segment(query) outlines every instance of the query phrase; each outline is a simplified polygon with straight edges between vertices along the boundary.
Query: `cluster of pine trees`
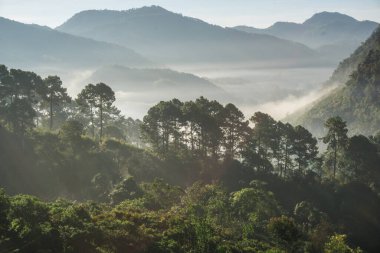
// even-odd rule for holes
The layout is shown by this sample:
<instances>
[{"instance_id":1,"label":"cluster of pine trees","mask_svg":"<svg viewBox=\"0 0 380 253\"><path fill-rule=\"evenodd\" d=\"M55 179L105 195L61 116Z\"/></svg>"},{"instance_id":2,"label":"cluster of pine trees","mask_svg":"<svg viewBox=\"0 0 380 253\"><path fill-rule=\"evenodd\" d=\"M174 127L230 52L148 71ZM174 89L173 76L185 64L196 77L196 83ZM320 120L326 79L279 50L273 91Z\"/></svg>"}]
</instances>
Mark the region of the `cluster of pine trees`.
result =
<instances>
[{"instance_id":1,"label":"cluster of pine trees","mask_svg":"<svg viewBox=\"0 0 380 253\"><path fill-rule=\"evenodd\" d=\"M141 144L139 141L139 129L140 121L129 118L125 118L113 104L115 100L115 93L110 87L103 83L99 83L95 85L89 84L79 93L76 99L71 98L67 93L67 89L62 86L62 80L57 76L50 76L43 78L33 72L16 69L8 69L5 65L0 65L0 104L1 108L0 113L1 122L15 132L23 135L35 127L43 128L51 130L58 130L66 120L75 120L80 122L88 133L94 138L101 139L105 135L116 138L128 140L137 144ZM129 130L125 131L128 126Z\"/></svg>"},{"instance_id":2,"label":"cluster of pine trees","mask_svg":"<svg viewBox=\"0 0 380 253\"><path fill-rule=\"evenodd\" d=\"M318 146L318 140L306 129L300 125L296 126L275 120L268 114L257 112L247 121L241 111L232 104L222 105L216 101L210 101L203 96L194 101L182 102L177 99L169 101L162 101L151 108L143 119L142 128L143 136L157 154L165 158L176 156L181 159L194 159L207 161L212 164L221 161L236 159L252 169L266 173L274 173L282 177L288 177L295 174L304 175L309 172L315 173L320 177L328 179L338 179L346 182L357 178L366 179L368 183L375 183L379 178L379 172L376 165L378 161L378 140L379 136L370 138L360 135L349 137L346 123L339 117L334 117L327 120L325 124L326 132L324 137L319 140L328 146L323 153L319 155Z\"/></svg>"}]
</instances>

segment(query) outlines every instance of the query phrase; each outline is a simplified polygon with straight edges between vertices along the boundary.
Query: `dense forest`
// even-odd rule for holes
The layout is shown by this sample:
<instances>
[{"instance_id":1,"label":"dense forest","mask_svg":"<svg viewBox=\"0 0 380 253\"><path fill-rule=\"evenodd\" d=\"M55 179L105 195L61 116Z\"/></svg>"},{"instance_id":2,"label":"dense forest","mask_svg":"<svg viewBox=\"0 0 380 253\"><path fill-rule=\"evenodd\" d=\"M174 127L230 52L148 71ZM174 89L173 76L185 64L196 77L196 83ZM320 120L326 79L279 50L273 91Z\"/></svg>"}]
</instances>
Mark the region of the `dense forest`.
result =
<instances>
[{"instance_id":1,"label":"dense forest","mask_svg":"<svg viewBox=\"0 0 380 253\"><path fill-rule=\"evenodd\" d=\"M274 120L269 114L257 112L247 120L241 111L232 104L223 105L203 97L190 101L183 102L177 99L162 101L152 107L142 121L124 117L114 105L116 93L105 83L89 84L74 98L70 97L58 76L42 78L33 72L11 69L1 65L0 73L0 186L4 188L0 193L0 252L195 252L199 253L234 252L378 252L380 248L378 237L380 233L380 134L375 136L349 135L345 121L337 115L326 120L324 137L318 140L304 127ZM358 73L352 76L361 79Z\"/></svg>"}]
</instances>

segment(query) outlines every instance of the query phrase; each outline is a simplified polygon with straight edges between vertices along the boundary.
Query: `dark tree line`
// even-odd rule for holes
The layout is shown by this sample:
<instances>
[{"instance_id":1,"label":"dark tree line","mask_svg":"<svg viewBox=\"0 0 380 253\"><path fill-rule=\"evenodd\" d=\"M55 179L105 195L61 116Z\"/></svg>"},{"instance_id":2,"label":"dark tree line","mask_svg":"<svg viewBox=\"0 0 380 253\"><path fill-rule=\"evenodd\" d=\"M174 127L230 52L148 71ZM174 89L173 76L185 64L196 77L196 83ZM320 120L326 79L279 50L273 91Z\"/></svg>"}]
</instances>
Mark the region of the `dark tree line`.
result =
<instances>
[{"instance_id":1,"label":"dark tree line","mask_svg":"<svg viewBox=\"0 0 380 253\"><path fill-rule=\"evenodd\" d=\"M216 101L210 101L201 97L194 102L192 101L184 103L176 99L166 102L163 101L149 109L148 113L144 118L142 128L145 139L151 144L155 151L164 156L181 151L191 151L194 155L202 157L211 156L218 159L223 151L233 158L238 153L244 140L242 133L248 133L248 122L244 120L244 115L234 105L229 104L224 107Z\"/></svg>"},{"instance_id":2,"label":"dark tree line","mask_svg":"<svg viewBox=\"0 0 380 253\"><path fill-rule=\"evenodd\" d=\"M379 159L375 137L368 138L363 136L348 137L348 131L345 122L339 117L333 117L326 121L326 135L320 140L327 145L326 150L320 154L318 148L318 140L308 130L301 126L295 126L275 120L268 114L257 112L247 121L240 110L232 104L222 105L216 101L210 101L202 96L194 101L182 102L177 99L169 101L162 101L151 108L143 119L142 130L143 137L150 145L154 152L164 158L176 156L180 158L191 157L200 160L224 161L234 159L242 161L246 166L265 173L274 173L282 177L287 177L295 174L300 175L305 175L309 172L315 173L320 177L334 180L349 181L366 177L368 182L372 180L370 175L378 177L380 172L376 163ZM364 166L366 170L360 169Z\"/></svg>"},{"instance_id":3,"label":"dark tree line","mask_svg":"<svg viewBox=\"0 0 380 253\"><path fill-rule=\"evenodd\" d=\"M303 127L277 121L265 113L257 112L247 120L239 109L233 104L223 105L216 101L201 97L193 101L183 102L177 99L162 101L150 109L142 121L125 118L113 104L115 100L115 92L105 83L87 84L74 100L70 97L58 76L49 76L44 79L32 72L6 68L4 65L0 65L0 124L22 136L36 127L57 131L67 121L78 121L84 128L84 133L95 139L112 138L129 142L141 147L145 144L140 138L141 134L157 154L164 158L173 157L197 160L217 164L221 161L237 160L257 171L276 174L282 177L287 177L294 174L304 175L311 171L326 178L348 181L360 178L370 183L374 181L378 166L374 166L378 161L378 140L374 137L369 138L362 136L348 137L346 124L339 116L326 120L326 134L321 140L328 146L325 152L318 154L318 141L308 130Z\"/></svg>"},{"instance_id":4,"label":"dark tree line","mask_svg":"<svg viewBox=\"0 0 380 253\"><path fill-rule=\"evenodd\" d=\"M216 101L210 101L205 98L201 97L197 100L184 103L176 99L167 102L163 101L152 107L144 118L142 128L144 137L151 145L155 152L163 156L189 154L194 157L205 158L211 158L220 160L231 159L241 159L258 170L267 171L275 171L284 176L289 170L297 167L300 172L306 169L316 158L318 153L317 146L317 141L310 132L301 126L294 126L278 122L268 115L260 112L255 113L250 119L252 127L238 108L232 104L222 105Z\"/></svg>"}]
</instances>

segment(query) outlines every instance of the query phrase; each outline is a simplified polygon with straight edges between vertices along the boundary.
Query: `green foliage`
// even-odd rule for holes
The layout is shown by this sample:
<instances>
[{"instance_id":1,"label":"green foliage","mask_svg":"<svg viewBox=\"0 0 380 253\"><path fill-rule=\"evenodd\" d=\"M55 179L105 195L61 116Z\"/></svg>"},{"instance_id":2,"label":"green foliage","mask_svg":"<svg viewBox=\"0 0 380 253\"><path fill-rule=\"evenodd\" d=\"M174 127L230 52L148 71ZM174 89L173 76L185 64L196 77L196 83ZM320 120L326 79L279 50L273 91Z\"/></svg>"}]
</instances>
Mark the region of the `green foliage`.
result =
<instances>
[{"instance_id":1,"label":"green foliage","mask_svg":"<svg viewBox=\"0 0 380 253\"><path fill-rule=\"evenodd\" d=\"M60 135L60 136L62 139L70 143L75 143L78 139L79 141L84 133L84 129L83 124L82 124L79 122L74 120L70 120L66 122L65 123L61 128Z\"/></svg>"},{"instance_id":2,"label":"green foliage","mask_svg":"<svg viewBox=\"0 0 380 253\"><path fill-rule=\"evenodd\" d=\"M244 219L249 219L252 213L260 220L268 220L269 218L280 214L280 209L279 205L275 199L273 193L267 191L261 187L257 187L253 188L245 188L239 191L232 194L232 207L236 210L236 214Z\"/></svg>"},{"instance_id":3,"label":"green foliage","mask_svg":"<svg viewBox=\"0 0 380 253\"><path fill-rule=\"evenodd\" d=\"M49 220L49 209L47 204L42 202L34 197L23 195L19 195L11 198L9 211L7 215L10 224L7 232L8 232L11 238L14 238L18 249L23 252L33 251L33 249L43 248L44 247L53 249L59 247L59 243L55 239L57 231L56 230Z\"/></svg>"},{"instance_id":4,"label":"green foliage","mask_svg":"<svg viewBox=\"0 0 380 253\"><path fill-rule=\"evenodd\" d=\"M123 180L118 184L114 187L113 191L110 193L111 203L116 204L117 204L125 200L128 200L138 198L142 196L142 191L138 185L136 183L132 177Z\"/></svg>"},{"instance_id":5,"label":"green foliage","mask_svg":"<svg viewBox=\"0 0 380 253\"><path fill-rule=\"evenodd\" d=\"M269 232L273 234L274 238L275 238L279 241L280 245L283 245L284 249L292 252L296 251L293 248L296 244L301 238L302 235L296 224L293 219L285 216L280 216L282 217L275 217L270 220L268 224L268 228Z\"/></svg>"},{"instance_id":6,"label":"green foliage","mask_svg":"<svg viewBox=\"0 0 380 253\"><path fill-rule=\"evenodd\" d=\"M43 80L45 84L45 94L43 94L43 98L47 101L48 105L49 117L49 129L52 130L53 128L53 122L54 110L61 109L60 104L63 103L67 103L71 101L71 98L68 96L66 88L62 88L62 82L58 76L49 76Z\"/></svg>"},{"instance_id":7,"label":"green foliage","mask_svg":"<svg viewBox=\"0 0 380 253\"><path fill-rule=\"evenodd\" d=\"M317 141L308 130L301 126L296 126L294 130L294 139L292 145L293 151L296 156L295 160L298 164L298 169L301 174L307 169L309 164L315 161L316 156L317 158L318 152Z\"/></svg>"},{"instance_id":8,"label":"green foliage","mask_svg":"<svg viewBox=\"0 0 380 253\"><path fill-rule=\"evenodd\" d=\"M329 241L326 243L325 248L325 252L328 253L360 253L363 251L359 248L353 249L348 246L345 241L347 236L345 235L336 234L336 235L331 236Z\"/></svg>"},{"instance_id":9,"label":"green foliage","mask_svg":"<svg viewBox=\"0 0 380 253\"><path fill-rule=\"evenodd\" d=\"M346 174L349 178L349 181L358 180L362 182L366 182L368 185L372 185L376 184L379 180L380 175L380 171L377 169L380 162L376 145L374 144L367 138L364 136L360 135L358 136L354 136L350 138L348 144L345 155L347 170Z\"/></svg>"},{"instance_id":10,"label":"green foliage","mask_svg":"<svg viewBox=\"0 0 380 253\"><path fill-rule=\"evenodd\" d=\"M279 201L283 202L282 198L275 198L281 194L270 193L265 188L269 186L255 180L248 188L243 188L236 192L230 193L217 184L205 185L199 182L184 190L170 185L160 180L139 186L130 178L116 187L124 200L115 206L90 202L72 202L60 199L53 202L44 202L34 197L24 195L8 196L2 193L0 200L2 215L1 225L4 233L0 239L1 247L7 249L17 249L21 252L31 252L47 250L54 252L205 252L241 252L245 253L256 252L362 252L347 246L346 237L336 236L329 237L333 232L326 227L326 216L305 200L297 204L294 210L294 216L287 214L286 210L280 206ZM365 220L359 210L350 211L352 205L347 205L350 197L357 195L353 201L359 203L357 198L361 198L360 206L367 205L369 209L365 211L365 216L375 217L380 208L379 198L364 199L369 193L354 187L341 189L335 197L338 207L333 209L338 213L329 212L330 217L334 217L342 211L344 216ZM374 199L379 207L375 210L366 203L373 203ZM350 238L350 243L358 241L355 232ZM338 222L344 227L350 224L343 220ZM140 191L140 196L130 193ZM374 245L369 250L378 247Z\"/></svg>"},{"instance_id":11,"label":"green foliage","mask_svg":"<svg viewBox=\"0 0 380 253\"><path fill-rule=\"evenodd\" d=\"M184 103L176 99L166 102L162 101L158 104L150 109L144 118L142 128L143 135L157 153L164 157L175 154L187 153L191 152L192 156L203 157L209 156L216 159L220 156L222 145L230 156L234 157L243 140L241 136L247 125L241 112L231 104L224 107L216 101L210 101L203 97L199 97L195 102L192 101Z\"/></svg>"},{"instance_id":12,"label":"green foliage","mask_svg":"<svg viewBox=\"0 0 380 253\"><path fill-rule=\"evenodd\" d=\"M171 207L180 201L180 199L183 194L183 190L179 187L170 185L171 184L166 183L161 179L156 178L152 183L145 183L141 186L144 192L144 198L147 206L151 209L167 209Z\"/></svg>"},{"instance_id":13,"label":"green foliage","mask_svg":"<svg viewBox=\"0 0 380 253\"><path fill-rule=\"evenodd\" d=\"M323 143L328 144L327 153L328 159L326 159L326 163L332 161L332 170L333 172L332 177L335 179L338 167L339 158L340 158L347 145L348 139L347 135L348 129L347 131L346 123L339 116L337 117L330 118L326 121L325 126L328 130L327 134L323 138Z\"/></svg>"},{"instance_id":14,"label":"green foliage","mask_svg":"<svg viewBox=\"0 0 380 253\"><path fill-rule=\"evenodd\" d=\"M294 209L294 216L297 222L302 226L303 230L310 231L311 229L316 227L317 225L322 223L325 218L326 220L326 214L325 214L320 211L310 203L306 201L302 201L302 202L296 204L295 208Z\"/></svg>"},{"instance_id":15,"label":"green foliage","mask_svg":"<svg viewBox=\"0 0 380 253\"><path fill-rule=\"evenodd\" d=\"M101 140L103 136L103 129L104 119L105 113L112 113L113 111L112 105L115 100L115 93L110 87L103 83L99 83L95 85L89 83L81 92L78 96L77 101L78 105L82 108L82 112L87 113L88 117L90 118L92 131L92 136L95 137L95 110L98 110L100 130L99 128L99 139Z\"/></svg>"},{"instance_id":16,"label":"green foliage","mask_svg":"<svg viewBox=\"0 0 380 253\"><path fill-rule=\"evenodd\" d=\"M5 240L4 236L8 226L9 226L6 216L9 211L9 207L10 205L8 195L7 197L3 189L1 189L0 192L0 235L1 233L0 240L0 244L1 246L4 240Z\"/></svg>"}]
</instances>

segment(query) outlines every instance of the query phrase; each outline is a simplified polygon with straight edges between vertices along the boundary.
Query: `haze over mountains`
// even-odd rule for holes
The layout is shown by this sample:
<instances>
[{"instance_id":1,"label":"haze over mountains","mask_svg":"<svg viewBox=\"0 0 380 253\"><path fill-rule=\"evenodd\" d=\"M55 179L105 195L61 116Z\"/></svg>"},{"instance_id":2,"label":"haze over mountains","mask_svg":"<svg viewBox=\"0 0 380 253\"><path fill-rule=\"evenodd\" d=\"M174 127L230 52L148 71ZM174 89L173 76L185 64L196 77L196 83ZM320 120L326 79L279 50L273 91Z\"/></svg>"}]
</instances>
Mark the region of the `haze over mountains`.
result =
<instances>
[{"instance_id":1,"label":"haze over mountains","mask_svg":"<svg viewBox=\"0 0 380 253\"><path fill-rule=\"evenodd\" d=\"M105 42L96 41L86 38L75 36L57 31L53 29L36 25L28 25L0 17L0 58L2 64L19 68L33 66L34 69L41 67L50 68L68 68L72 69L77 68L85 68L97 66L104 64L113 64L117 63L129 66L138 66L151 65L150 61L130 49Z\"/></svg>"},{"instance_id":2,"label":"haze over mountains","mask_svg":"<svg viewBox=\"0 0 380 253\"><path fill-rule=\"evenodd\" d=\"M288 22L278 22L271 26L265 29L261 29L245 26L240 26L234 27L235 29L255 34L266 34L302 43L316 50L326 57L333 59L340 60L347 57L364 41L369 37L379 24L371 21L359 21L349 16L335 12L322 12L314 15L301 24Z\"/></svg>"},{"instance_id":3,"label":"haze over mountains","mask_svg":"<svg viewBox=\"0 0 380 253\"><path fill-rule=\"evenodd\" d=\"M320 13L301 24L279 22L267 29L257 29L245 27L227 28L209 24L200 20L174 13L157 6L122 11L102 10L89 10L78 13L55 29L34 25L28 25L6 19L0 17L0 63L16 68L30 69L42 75L57 74L62 77L65 85L73 96L88 83L106 82L118 93L121 108L129 108L122 111L136 117L141 117L149 107L159 100L177 97L183 100L192 99L201 95L224 102L233 102L240 106L248 114L258 110L264 110L279 119L299 108L308 101L316 98L315 94L332 73L338 61L349 56L357 45L366 39L377 24L370 21L358 21L348 16L337 13ZM344 83L360 61L354 58L367 52L356 52L351 58L351 62L343 61L330 80L330 84L337 82ZM292 105L283 107L283 101Z\"/></svg>"},{"instance_id":4,"label":"haze over mountains","mask_svg":"<svg viewBox=\"0 0 380 253\"><path fill-rule=\"evenodd\" d=\"M176 88L182 88L188 90L189 92L199 90L197 93L201 93L210 90L215 91L220 89L207 80L201 78L191 74L178 72L168 69L142 69L130 68L117 65L110 66L106 66L96 70L87 80L91 82L96 82L96 80L102 80L113 84L114 88L118 90L128 88L128 90L133 92L155 89L162 90Z\"/></svg>"},{"instance_id":5,"label":"haze over mountains","mask_svg":"<svg viewBox=\"0 0 380 253\"><path fill-rule=\"evenodd\" d=\"M135 49L138 52L156 61L166 63L194 64L205 63L231 64L236 62L240 64L253 63L264 65L286 65L315 64L316 52L303 45L266 35L250 34L231 29L209 24L200 20L173 13L157 6L153 6L123 11L101 10L91 10L78 13L56 29L60 31L76 35L109 42Z\"/></svg>"},{"instance_id":6,"label":"haze over mountains","mask_svg":"<svg viewBox=\"0 0 380 253\"><path fill-rule=\"evenodd\" d=\"M168 69L159 69L143 68L145 69L130 68L118 65L103 66L94 72L83 82L88 83L96 83L100 80L111 85L116 92L118 107L123 109L129 116L138 117L145 114L148 106L154 104L158 101L170 100L176 98L183 100L193 100L201 96L213 99L219 99L222 101L233 101L237 100L233 96L214 84L210 81L192 74L180 72Z\"/></svg>"}]
</instances>

